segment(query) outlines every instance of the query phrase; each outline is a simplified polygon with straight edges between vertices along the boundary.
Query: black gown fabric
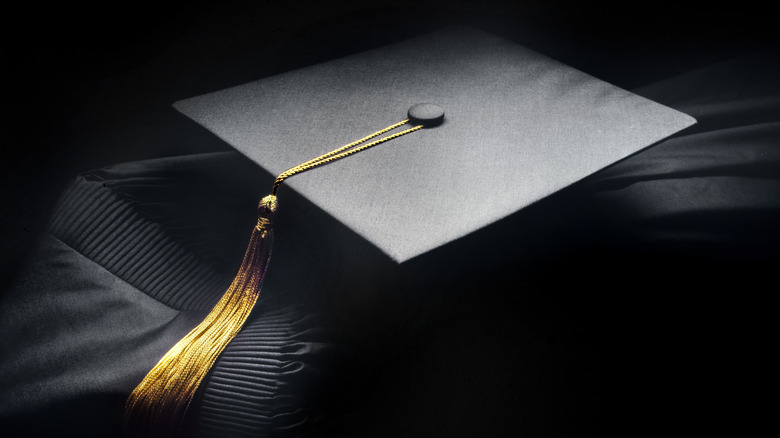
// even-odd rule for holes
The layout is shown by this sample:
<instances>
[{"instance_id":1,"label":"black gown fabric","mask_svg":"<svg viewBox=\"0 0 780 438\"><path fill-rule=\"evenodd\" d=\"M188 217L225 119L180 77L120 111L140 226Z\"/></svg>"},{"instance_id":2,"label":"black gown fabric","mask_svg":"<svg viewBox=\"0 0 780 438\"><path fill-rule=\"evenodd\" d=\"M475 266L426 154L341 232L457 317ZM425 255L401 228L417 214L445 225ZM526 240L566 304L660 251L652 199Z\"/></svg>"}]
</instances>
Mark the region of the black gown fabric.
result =
<instances>
[{"instance_id":1,"label":"black gown fabric","mask_svg":"<svg viewBox=\"0 0 780 438\"><path fill-rule=\"evenodd\" d=\"M2 304L3 353L2 378L3 415L24 418L47 410L62 423L56 426L75 436L117 436L123 400L165 351L204 317L233 278L221 260L224 233L207 231L212 227L230 231L235 225L208 216L227 218L225 210L214 210L208 198L218 193L196 184L206 168L239 161L235 154L224 153L122 165L79 176L63 193L46 232L40 238L36 254ZM317 367L335 346L317 322L317 312L302 305L274 304L271 298L259 306L257 313L222 355L208 379L208 390L199 395L197 425L202 436L250 436L270 430L287 430L292 433L309 418L307 395L316 385L316 375L327 373ZM53 424L30 422L28 433L49 431ZM182 194L183 184L189 187L183 192L200 198L194 206ZM211 243L204 233L218 240Z\"/></svg>"},{"instance_id":2,"label":"black gown fabric","mask_svg":"<svg viewBox=\"0 0 780 438\"><path fill-rule=\"evenodd\" d=\"M780 85L776 60L759 57L735 60L637 89L637 93L690 114L698 120L698 125L600 172L496 226L501 235L511 228L515 234L499 244L489 228L479 239L499 248L485 261L449 256L423 258L407 267L386 263L347 229L323 237L321 231L337 225L292 194L287 213L282 198L276 246L261 299L244 329L223 353L203 383L187 421L191 436L297 436L302 434L352 436L416 436L399 424L398 414L418 425L429 421L450 437L482 432L488 436L565 436L594 434L603 427L604 395L611 383L601 366L618 354L590 341L558 342L578 326L581 314L554 336L546 332L529 337L524 349L475 345L489 338L498 345L516 339L518 326L500 307L507 301L473 291L475 283L500 296L548 293L564 280L522 275L524 261L543 272L588 273L598 279L579 278L577 289L593 294L661 287L648 293L664 299L695 284L717 284L717 273L699 283L710 267L732 266L737 275L747 272L764 275L780 254ZM83 174L65 189L34 254L0 301L0 416L6 430L26 435L118 436L124 399L163 353L200 320L225 290L237 267L253 223L255 202L267 192L269 178L236 153L222 152L127 163ZM648 310L614 316L614 307L593 315L616 322L634 318L649 320ZM613 268L629 258L644 264L626 272L643 276L626 279ZM443 323L447 314L477 331L468 335ZM600 305L561 291L551 296L589 304L588 312ZM460 400L487 392L495 397L476 406ZM538 300L519 315L547 312ZM454 276L439 287L426 273ZM635 364L617 375L642 374L645 366ZM657 266L672 267L679 262L687 265L665 272L647 272ZM546 223L543 233L516 227ZM434 298L419 291L448 289ZM468 239L453 246L459 250L474 243ZM423 352L429 340L437 356ZM630 306L645 301L631 296ZM658 280L673 274L687 278ZM662 327L657 336L669 337Z\"/></svg>"}]
</instances>

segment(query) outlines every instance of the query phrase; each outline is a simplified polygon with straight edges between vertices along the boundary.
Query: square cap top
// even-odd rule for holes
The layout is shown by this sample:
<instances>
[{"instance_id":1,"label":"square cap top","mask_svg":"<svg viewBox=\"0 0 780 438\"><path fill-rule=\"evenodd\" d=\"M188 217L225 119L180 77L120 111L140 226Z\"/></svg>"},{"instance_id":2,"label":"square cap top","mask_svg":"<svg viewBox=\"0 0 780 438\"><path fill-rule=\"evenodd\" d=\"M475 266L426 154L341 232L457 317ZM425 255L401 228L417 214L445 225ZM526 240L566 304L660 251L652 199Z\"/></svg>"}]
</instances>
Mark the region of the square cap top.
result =
<instances>
[{"instance_id":1,"label":"square cap top","mask_svg":"<svg viewBox=\"0 0 780 438\"><path fill-rule=\"evenodd\" d=\"M292 188L400 263L478 230L664 138L695 123L691 117L604 82L502 38L469 28L454 27L388 46L177 102L174 107L207 128L273 175L407 118L408 109L418 103L434 103L445 110L444 123L408 134L285 181L279 194L280 208L284 208L284 186Z\"/></svg>"}]
</instances>

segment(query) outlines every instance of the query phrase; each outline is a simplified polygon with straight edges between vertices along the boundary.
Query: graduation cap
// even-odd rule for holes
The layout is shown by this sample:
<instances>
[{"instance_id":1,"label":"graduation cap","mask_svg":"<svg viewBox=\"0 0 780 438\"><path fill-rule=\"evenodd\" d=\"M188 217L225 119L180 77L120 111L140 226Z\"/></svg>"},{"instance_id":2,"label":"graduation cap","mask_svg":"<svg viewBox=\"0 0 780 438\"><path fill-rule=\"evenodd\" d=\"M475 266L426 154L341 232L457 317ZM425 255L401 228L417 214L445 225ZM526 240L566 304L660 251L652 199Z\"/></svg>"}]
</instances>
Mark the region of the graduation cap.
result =
<instances>
[{"instance_id":1,"label":"graduation cap","mask_svg":"<svg viewBox=\"0 0 780 438\"><path fill-rule=\"evenodd\" d=\"M196 388L220 352L240 328L256 300L269 258L274 212L284 206L285 190L293 190L400 264L473 233L695 123L693 118L604 82L497 36L459 26L384 47L175 103L176 108L230 144L271 175L280 175L260 204L260 215L240 270L231 287L206 320L171 349L131 395L127 405L128 419L149 426L164 422L163 433L176 430Z\"/></svg>"}]
</instances>

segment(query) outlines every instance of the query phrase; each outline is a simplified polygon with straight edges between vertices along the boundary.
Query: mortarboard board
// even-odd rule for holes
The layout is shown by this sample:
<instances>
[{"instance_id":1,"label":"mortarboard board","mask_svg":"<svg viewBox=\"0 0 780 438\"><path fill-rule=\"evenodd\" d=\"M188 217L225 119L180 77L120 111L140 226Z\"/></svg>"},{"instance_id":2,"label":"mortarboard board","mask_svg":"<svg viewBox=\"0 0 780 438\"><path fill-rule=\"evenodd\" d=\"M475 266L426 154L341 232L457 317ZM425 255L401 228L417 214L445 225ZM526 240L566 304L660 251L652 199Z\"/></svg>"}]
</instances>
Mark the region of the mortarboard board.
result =
<instances>
[{"instance_id":1,"label":"mortarboard board","mask_svg":"<svg viewBox=\"0 0 780 438\"><path fill-rule=\"evenodd\" d=\"M400 43L175 103L175 107L226 141L272 175L405 118L409 108L419 103L435 103L446 112L442 125L424 129L284 183L400 263L472 233L666 137L696 122L693 118L609 84L497 36L466 28L454 27Z\"/></svg>"},{"instance_id":2,"label":"mortarboard board","mask_svg":"<svg viewBox=\"0 0 780 438\"><path fill-rule=\"evenodd\" d=\"M514 213L555 192L694 123L691 117L633 94L495 36L463 28L452 28L404 42L179 102L175 107L213 132L274 176L293 166L301 170L331 162L322 155L336 146L379 133L387 126L407 130L382 145L319 169L316 174L293 178L287 185L399 264L457 240ZM175 432L198 384L220 352L240 328L253 307L267 264L277 197L271 196L262 199L259 217L240 271L227 293L205 320L170 350L131 395L127 410L143 417L142 423L155 423L154 418L167 415L165 403L174 403L174 422L162 427ZM185 386L190 395L181 397L168 384ZM434 122L417 129L426 117ZM156 398L165 397L167 402L155 405ZM185 400L180 407L174 399Z\"/></svg>"}]
</instances>

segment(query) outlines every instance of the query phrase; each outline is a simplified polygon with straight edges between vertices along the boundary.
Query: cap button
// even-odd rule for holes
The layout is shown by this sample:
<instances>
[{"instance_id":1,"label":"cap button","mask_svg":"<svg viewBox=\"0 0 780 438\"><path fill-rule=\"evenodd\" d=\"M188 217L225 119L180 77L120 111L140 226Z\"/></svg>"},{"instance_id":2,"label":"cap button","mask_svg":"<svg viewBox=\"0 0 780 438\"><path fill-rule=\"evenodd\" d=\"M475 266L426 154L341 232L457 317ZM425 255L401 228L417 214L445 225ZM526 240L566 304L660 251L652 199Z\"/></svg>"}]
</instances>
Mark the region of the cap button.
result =
<instances>
[{"instance_id":1,"label":"cap button","mask_svg":"<svg viewBox=\"0 0 780 438\"><path fill-rule=\"evenodd\" d=\"M421 125L426 128L440 125L444 119L444 110L440 106L429 103L418 103L409 108L408 113L408 118L411 124L416 125Z\"/></svg>"}]
</instances>

